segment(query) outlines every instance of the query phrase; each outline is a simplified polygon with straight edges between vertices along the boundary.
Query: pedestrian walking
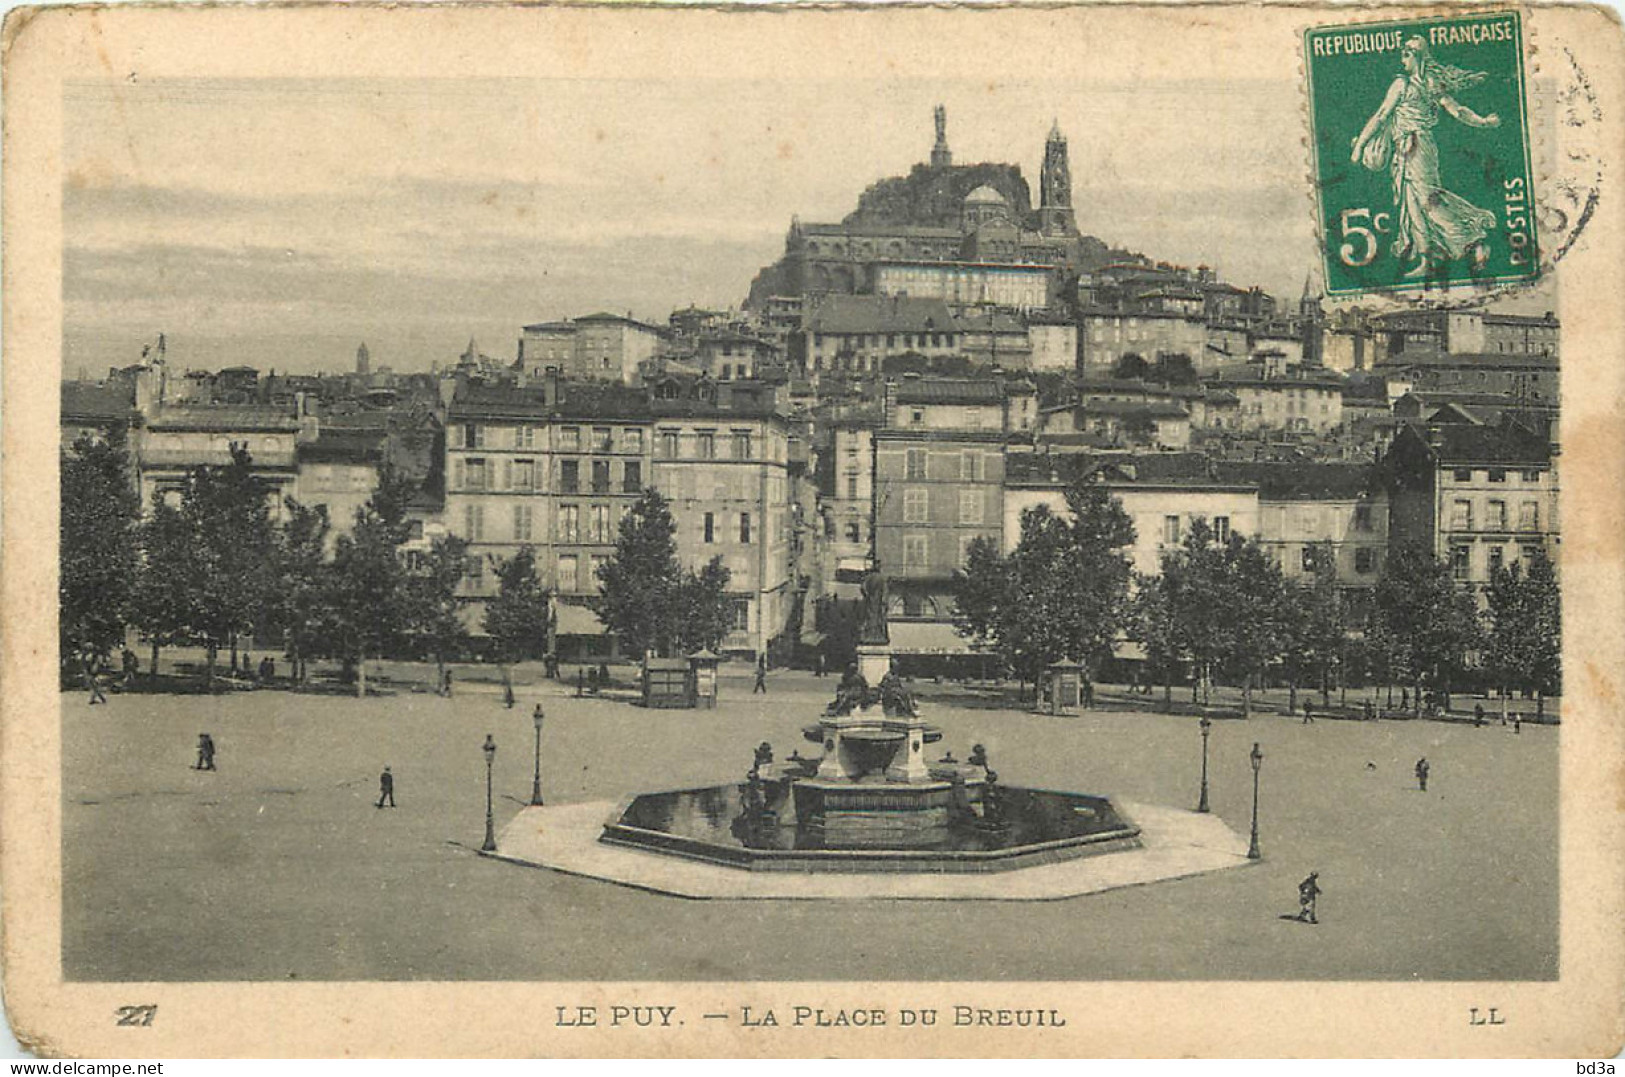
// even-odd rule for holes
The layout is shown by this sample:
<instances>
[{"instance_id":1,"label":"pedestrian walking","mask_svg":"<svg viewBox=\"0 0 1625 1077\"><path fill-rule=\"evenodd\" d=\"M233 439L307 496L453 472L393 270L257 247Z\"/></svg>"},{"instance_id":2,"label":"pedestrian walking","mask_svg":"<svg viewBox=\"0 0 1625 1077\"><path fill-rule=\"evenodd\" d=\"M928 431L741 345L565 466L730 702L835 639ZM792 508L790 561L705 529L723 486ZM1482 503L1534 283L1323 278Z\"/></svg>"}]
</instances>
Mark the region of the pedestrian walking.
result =
<instances>
[{"instance_id":1,"label":"pedestrian walking","mask_svg":"<svg viewBox=\"0 0 1625 1077\"><path fill-rule=\"evenodd\" d=\"M101 681L101 667L98 659L93 657L84 661L84 667L87 684L90 694L89 705L108 703Z\"/></svg>"},{"instance_id":2,"label":"pedestrian walking","mask_svg":"<svg viewBox=\"0 0 1625 1077\"><path fill-rule=\"evenodd\" d=\"M1427 788L1427 783L1430 772L1430 765L1426 758L1422 756L1417 762L1414 768L1420 791L1426 792Z\"/></svg>"},{"instance_id":3,"label":"pedestrian walking","mask_svg":"<svg viewBox=\"0 0 1625 1077\"><path fill-rule=\"evenodd\" d=\"M1318 924L1317 911L1317 900L1321 890L1318 885L1318 872L1311 872L1299 885L1299 893L1300 911L1298 917L1299 921L1312 924Z\"/></svg>"},{"instance_id":4,"label":"pedestrian walking","mask_svg":"<svg viewBox=\"0 0 1625 1077\"><path fill-rule=\"evenodd\" d=\"M1302 724L1313 724L1314 720L1312 701L1306 698L1303 704L1303 715Z\"/></svg>"},{"instance_id":5,"label":"pedestrian walking","mask_svg":"<svg viewBox=\"0 0 1625 1077\"><path fill-rule=\"evenodd\" d=\"M1371 721L1375 719L1374 705L1370 699L1366 699L1363 704L1363 712L1365 721Z\"/></svg>"},{"instance_id":6,"label":"pedestrian walking","mask_svg":"<svg viewBox=\"0 0 1625 1077\"><path fill-rule=\"evenodd\" d=\"M139 659L131 649L125 647L121 653L121 661L123 680L123 688L128 689L133 688L139 672Z\"/></svg>"},{"instance_id":7,"label":"pedestrian walking","mask_svg":"<svg viewBox=\"0 0 1625 1077\"><path fill-rule=\"evenodd\" d=\"M826 660L823 651L819 650L816 654L815 659L815 676L820 678L825 676L826 672Z\"/></svg>"},{"instance_id":8,"label":"pedestrian walking","mask_svg":"<svg viewBox=\"0 0 1625 1077\"><path fill-rule=\"evenodd\" d=\"M585 693L585 667L578 667L576 693L577 698L582 697Z\"/></svg>"},{"instance_id":9,"label":"pedestrian walking","mask_svg":"<svg viewBox=\"0 0 1625 1077\"><path fill-rule=\"evenodd\" d=\"M275 664L273 658L268 655L261 659L259 666L259 678L262 683L268 684L274 679L275 673Z\"/></svg>"},{"instance_id":10,"label":"pedestrian walking","mask_svg":"<svg viewBox=\"0 0 1625 1077\"><path fill-rule=\"evenodd\" d=\"M1475 703L1474 708L1474 722L1475 728L1484 726L1485 711L1482 703Z\"/></svg>"},{"instance_id":11,"label":"pedestrian walking","mask_svg":"<svg viewBox=\"0 0 1625 1077\"><path fill-rule=\"evenodd\" d=\"M1085 709L1092 709L1094 705L1094 687L1091 681L1086 679L1083 683L1083 705Z\"/></svg>"},{"instance_id":12,"label":"pedestrian walking","mask_svg":"<svg viewBox=\"0 0 1625 1077\"><path fill-rule=\"evenodd\" d=\"M390 808L396 807L394 792L394 781L390 766L385 765L380 775L380 794L376 807L381 810L385 805L386 799Z\"/></svg>"},{"instance_id":13,"label":"pedestrian walking","mask_svg":"<svg viewBox=\"0 0 1625 1077\"><path fill-rule=\"evenodd\" d=\"M1513 730L1515 734L1521 734L1521 725L1522 723L1521 712L1513 712Z\"/></svg>"},{"instance_id":14,"label":"pedestrian walking","mask_svg":"<svg viewBox=\"0 0 1625 1077\"><path fill-rule=\"evenodd\" d=\"M758 660L755 672L755 680L751 694L767 694L766 679L767 669L765 656L761 656Z\"/></svg>"},{"instance_id":15,"label":"pedestrian walking","mask_svg":"<svg viewBox=\"0 0 1625 1077\"><path fill-rule=\"evenodd\" d=\"M453 693L453 677L451 669L448 667L442 671L440 690L440 695L446 698L450 698Z\"/></svg>"},{"instance_id":16,"label":"pedestrian walking","mask_svg":"<svg viewBox=\"0 0 1625 1077\"><path fill-rule=\"evenodd\" d=\"M201 771L215 771L215 745L210 734L205 732L199 734L197 749L197 761L193 769Z\"/></svg>"},{"instance_id":17,"label":"pedestrian walking","mask_svg":"<svg viewBox=\"0 0 1625 1077\"><path fill-rule=\"evenodd\" d=\"M1408 688L1402 689L1401 704L1400 711L1406 711L1410 709L1410 702Z\"/></svg>"}]
</instances>

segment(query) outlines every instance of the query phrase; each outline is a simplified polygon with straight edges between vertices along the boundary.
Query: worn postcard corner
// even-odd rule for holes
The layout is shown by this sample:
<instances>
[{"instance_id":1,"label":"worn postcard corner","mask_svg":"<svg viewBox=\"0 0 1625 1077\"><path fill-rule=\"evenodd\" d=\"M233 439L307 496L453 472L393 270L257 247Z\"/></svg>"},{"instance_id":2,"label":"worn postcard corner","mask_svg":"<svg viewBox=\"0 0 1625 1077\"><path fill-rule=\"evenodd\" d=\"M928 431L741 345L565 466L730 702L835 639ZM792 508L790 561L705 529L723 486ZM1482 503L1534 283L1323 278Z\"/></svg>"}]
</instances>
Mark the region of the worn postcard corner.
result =
<instances>
[{"instance_id":1,"label":"worn postcard corner","mask_svg":"<svg viewBox=\"0 0 1625 1077\"><path fill-rule=\"evenodd\" d=\"M16 10L5 23L4 529L0 797L6 1005L24 1046L47 1056L949 1056L1614 1057L1625 1035L1621 532L1625 38L1603 8L1515 5L717 9L664 7L63 7Z\"/></svg>"}]
</instances>

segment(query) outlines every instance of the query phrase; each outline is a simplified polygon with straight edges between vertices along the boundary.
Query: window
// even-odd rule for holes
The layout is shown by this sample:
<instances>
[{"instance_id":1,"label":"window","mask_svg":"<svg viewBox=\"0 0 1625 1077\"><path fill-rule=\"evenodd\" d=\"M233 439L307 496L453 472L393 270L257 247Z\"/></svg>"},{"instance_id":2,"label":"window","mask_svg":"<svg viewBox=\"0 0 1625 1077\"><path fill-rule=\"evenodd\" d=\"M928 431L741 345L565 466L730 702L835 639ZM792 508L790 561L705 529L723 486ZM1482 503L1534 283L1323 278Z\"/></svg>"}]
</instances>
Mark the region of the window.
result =
<instances>
[{"instance_id":1,"label":"window","mask_svg":"<svg viewBox=\"0 0 1625 1077\"><path fill-rule=\"evenodd\" d=\"M488 488L488 475L486 461L482 458L475 458L467 460L466 488L474 490L484 490Z\"/></svg>"},{"instance_id":2,"label":"window","mask_svg":"<svg viewBox=\"0 0 1625 1077\"><path fill-rule=\"evenodd\" d=\"M704 543L710 544L715 542L714 514L710 512L706 512L703 517L703 539Z\"/></svg>"},{"instance_id":3,"label":"window","mask_svg":"<svg viewBox=\"0 0 1625 1077\"><path fill-rule=\"evenodd\" d=\"M1489 548L1489 570L1492 576L1504 568L1505 558L1505 551L1503 546L1493 546Z\"/></svg>"},{"instance_id":4,"label":"window","mask_svg":"<svg viewBox=\"0 0 1625 1077\"><path fill-rule=\"evenodd\" d=\"M1452 502L1451 529L1459 531L1467 531L1472 530L1473 525L1472 502L1464 499L1459 499Z\"/></svg>"},{"instance_id":5,"label":"window","mask_svg":"<svg viewBox=\"0 0 1625 1077\"><path fill-rule=\"evenodd\" d=\"M741 513L739 517L739 541L743 544L750 544L752 540L752 528L751 513Z\"/></svg>"},{"instance_id":6,"label":"window","mask_svg":"<svg viewBox=\"0 0 1625 1077\"><path fill-rule=\"evenodd\" d=\"M855 470L846 472L845 481L845 495L847 499L857 499L859 495L859 473Z\"/></svg>"},{"instance_id":7,"label":"window","mask_svg":"<svg viewBox=\"0 0 1625 1077\"><path fill-rule=\"evenodd\" d=\"M732 622L731 627L733 631L742 632L748 632L750 628L750 607L748 599L734 599L732 603Z\"/></svg>"},{"instance_id":8,"label":"window","mask_svg":"<svg viewBox=\"0 0 1625 1077\"><path fill-rule=\"evenodd\" d=\"M557 531L559 541L565 543L575 543L579 541L579 505L561 505L558 512Z\"/></svg>"},{"instance_id":9,"label":"window","mask_svg":"<svg viewBox=\"0 0 1625 1077\"><path fill-rule=\"evenodd\" d=\"M468 448L484 448L486 444L486 430L478 424L469 423L465 425L463 447Z\"/></svg>"},{"instance_id":10,"label":"window","mask_svg":"<svg viewBox=\"0 0 1625 1077\"><path fill-rule=\"evenodd\" d=\"M1500 532L1507 530L1507 523L1508 519L1506 502L1502 500L1490 500L1488 506L1486 526L1488 530Z\"/></svg>"},{"instance_id":11,"label":"window","mask_svg":"<svg viewBox=\"0 0 1625 1077\"><path fill-rule=\"evenodd\" d=\"M627 461L623 468L623 478L622 493L635 494L640 493L642 489L641 476L641 461Z\"/></svg>"},{"instance_id":12,"label":"window","mask_svg":"<svg viewBox=\"0 0 1625 1077\"><path fill-rule=\"evenodd\" d=\"M643 450L643 430L636 428L628 428L623 430L622 445L622 451L628 453L641 454Z\"/></svg>"},{"instance_id":13,"label":"window","mask_svg":"<svg viewBox=\"0 0 1625 1077\"><path fill-rule=\"evenodd\" d=\"M733 458L737 460L748 460L752 458L752 437L750 431L734 431L732 437L732 450Z\"/></svg>"},{"instance_id":14,"label":"window","mask_svg":"<svg viewBox=\"0 0 1625 1077\"><path fill-rule=\"evenodd\" d=\"M1170 546L1178 545L1181 539L1180 530L1180 517L1176 515L1167 515L1163 517L1162 538L1163 544Z\"/></svg>"},{"instance_id":15,"label":"window","mask_svg":"<svg viewBox=\"0 0 1625 1077\"><path fill-rule=\"evenodd\" d=\"M983 509L982 491L976 489L960 490L959 507L959 523L963 525L971 524L978 525L982 523Z\"/></svg>"},{"instance_id":16,"label":"window","mask_svg":"<svg viewBox=\"0 0 1625 1077\"><path fill-rule=\"evenodd\" d=\"M1375 570L1375 550L1369 547L1357 547L1355 551L1354 562L1355 571L1360 574L1372 574Z\"/></svg>"},{"instance_id":17,"label":"window","mask_svg":"<svg viewBox=\"0 0 1625 1077\"><path fill-rule=\"evenodd\" d=\"M596 494L602 494L610 492L611 485L610 470L610 462L606 460L592 460L591 465L591 491Z\"/></svg>"},{"instance_id":18,"label":"window","mask_svg":"<svg viewBox=\"0 0 1625 1077\"><path fill-rule=\"evenodd\" d=\"M609 506L601 504L596 504L589 507L589 520L588 541L594 543L603 543L611 541L610 513Z\"/></svg>"},{"instance_id":19,"label":"window","mask_svg":"<svg viewBox=\"0 0 1625 1077\"><path fill-rule=\"evenodd\" d=\"M959 566L964 567L968 562L971 548L980 536L978 535L962 535L959 539Z\"/></svg>"},{"instance_id":20,"label":"window","mask_svg":"<svg viewBox=\"0 0 1625 1077\"><path fill-rule=\"evenodd\" d=\"M1213 530L1215 538L1220 544L1228 543L1230 535L1230 518L1226 516L1216 516L1213 520Z\"/></svg>"},{"instance_id":21,"label":"window","mask_svg":"<svg viewBox=\"0 0 1625 1077\"><path fill-rule=\"evenodd\" d=\"M918 523L927 521L929 509L928 490L921 488L906 489L904 495L904 522L911 523Z\"/></svg>"},{"instance_id":22,"label":"window","mask_svg":"<svg viewBox=\"0 0 1625 1077\"><path fill-rule=\"evenodd\" d=\"M1454 470L1453 477L1456 482L1471 482L1473 477L1473 473L1472 469L1463 469L1459 468Z\"/></svg>"},{"instance_id":23,"label":"window","mask_svg":"<svg viewBox=\"0 0 1625 1077\"><path fill-rule=\"evenodd\" d=\"M981 454L973 450L966 450L961 453L960 470L960 479L970 481L975 481L981 479Z\"/></svg>"},{"instance_id":24,"label":"window","mask_svg":"<svg viewBox=\"0 0 1625 1077\"><path fill-rule=\"evenodd\" d=\"M580 451L580 431L578 427L569 426L560 428L559 435L559 447L561 451Z\"/></svg>"},{"instance_id":25,"label":"window","mask_svg":"<svg viewBox=\"0 0 1625 1077\"><path fill-rule=\"evenodd\" d=\"M927 454L925 449L907 449L905 460L905 479L912 481L917 481L926 479Z\"/></svg>"},{"instance_id":26,"label":"window","mask_svg":"<svg viewBox=\"0 0 1625 1077\"><path fill-rule=\"evenodd\" d=\"M484 508L480 505L465 505L464 510L464 528L466 540L472 541L480 541L483 537L483 524Z\"/></svg>"},{"instance_id":27,"label":"window","mask_svg":"<svg viewBox=\"0 0 1625 1077\"><path fill-rule=\"evenodd\" d=\"M561 591L574 592L579 590L579 558L573 554L558 556L558 575L557 586Z\"/></svg>"},{"instance_id":28,"label":"window","mask_svg":"<svg viewBox=\"0 0 1625 1077\"><path fill-rule=\"evenodd\" d=\"M1361 532L1369 532L1373 530L1373 523L1372 506L1368 504L1357 504L1354 509L1353 520L1354 530Z\"/></svg>"},{"instance_id":29,"label":"window","mask_svg":"<svg viewBox=\"0 0 1625 1077\"><path fill-rule=\"evenodd\" d=\"M1528 483L1539 483L1542 473L1538 470L1522 470L1521 475L1522 481Z\"/></svg>"},{"instance_id":30,"label":"window","mask_svg":"<svg viewBox=\"0 0 1625 1077\"><path fill-rule=\"evenodd\" d=\"M1452 578L1458 581L1465 581L1470 579L1471 567L1471 547L1466 545L1456 545L1451 547L1450 560Z\"/></svg>"},{"instance_id":31,"label":"window","mask_svg":"<svg viewBox=\"0 0 1625 1077\"><path fill-rule=\"evenodd\" d=\"M561 460L559 466L559 492L569 494L579 493L580 489L580 473L579 460Z\"/></svg>"},{"instance_id":32,"label":"window","mask_svg":"<svg viewBox=\"0 0 1625 1077\"><path fill-rule=\"evenodd\" d=\"M660 455L665 458L677 458L679 450L679 433L674 430L662 430L659 435L660 439Z\"/></svg>"},{"instance_id":33,"label":"window","mask_svg":"<svg viewBox=\"0 0 1625 1077\"><path fill-rule=\"evenodd\" d=\"M698 431L697 436L697 452L699 457L703 459L715 459L715 435L713 431Z\"/></svg>"},{"instance_id":34,"label":"window","mask_svg":"<svg viewBox=\"0 0 1625 1077\"><path fill-rule=\"evenodd\" d=\"M592 433L593 451L604 452L613 451L613 441L611 428L605 427L594 427Z\"/></svg>"},{"instance_id":35,"label":"window","mask_svg":"<svg viewBox=\"0 0 1625 1077\"><path fill-rule=\"evenodd\" d=\"M922 569L927 565L928 557L928 536L922 535L905 535L903 541L903 561L905 570L910 569Z\"/></svg>"},{"instance_id":36,"label":"window","mask_svg":"<svg viewBox=\"0 0 1625 1077\"><path fill-rule=\"evenodd\" d=\"M533 507L526 504L516 504L513 508L513 538L519 542L529 542L532 537Z\"/></svg>"},{"instance_id":37,"label":"window","mask_svg":"<svg viewBox=\"0 0 1625 1077\"><path fill-rule=\"evenodd\" d=\"M910 421L911 425L923 425L924 421L924 410L920 408L913 408L910 413Z\"/></svg>"},{"instance_id":38,"label":"window","mask_svg":"<svg viewBox=\"0 0 1625 1077\"><path fill-rule=\"evenodd\" d=\"M1519 530L1530 531L1539 530L1539 506L1537 501L1525 501L1520 504L1519 521Z\"/></svg>"},{"instance_id":39,"label":"window","mask_svg":"<svg viewBox=\"0 0 1625 1077\"><path fill-rule=\"evenodd\" d=\"M980 429L982 425L982 412L980 408L976 406L969 406L964 409L964 426L968 429Z\"/></svg>"},{"instance_id":40,"label":"window","mask_svg":"<svg viewBox=\"0 0 1625 1077\"><path fill-rule=\"evenodd\" d=\"M608 559L605 555L590 555L587 564L587 578L582 582L581 590L597 592L600 588L600 579L599 570L607 563Z\"/></svg>"},{"instance_id":41,"label":"window","mask_svg":"<svg viewBox=\"0 0 1625 1077\"><path fill-rule=\"evenodd\" d=\"M1319 562L1319 550L1313 546L1306 546L1301 550L1300 563L1303 573L1314 573Z\"/></svg>"},{"instance_id":42,"label":"window","mask_svg":"<svg viewBox=\"0 0 1625 1077\"><path fill-rule=\"evenodd\" d=\"M484 572L484 558L479 555L470 555L465 562L465 578L477 587L483 582Z\"/></svg>"},{"instance_id":43,"label":"window","mask_svg":"<svg viewBox=\"0 0 1625 1077\"><path fill-rule=\"evenodd\" d=\"M523 449L535 449L537 428L532 426L519 426L516 431L516 447Z\"/></svg>"},{"instance_id":44,"label":"window","mask_svg":"<svg viewBox=\"0 0 1625 1077\"><path fill-rule=\"evenodd\" d=\"M853 520L848 522L845 526L845 538L848 543L858 543L862 541L861 530L861 526L858 521Z\"/></svg>"},{"instance_id":45,"label":"window","mask_svg":"<svg viewBox=\"0 0 1625 1077\"><path fill-rule=\"evenodd\" d=\"M513 485L515 489L527 491L535 490L535 461L531 459L519 459L514 462Z\"/></svg>"},{"instance_id":46,"label":"window","mask_svg":"<svg viewBox=\"0 0 1625 1077\"><path fill-rule=\"evenodd\" d=\"M1504 483L1506 480L1506 469L1490 469L1487 474L1488 481L1492 483Z\"/></svg>"}]
</instances>

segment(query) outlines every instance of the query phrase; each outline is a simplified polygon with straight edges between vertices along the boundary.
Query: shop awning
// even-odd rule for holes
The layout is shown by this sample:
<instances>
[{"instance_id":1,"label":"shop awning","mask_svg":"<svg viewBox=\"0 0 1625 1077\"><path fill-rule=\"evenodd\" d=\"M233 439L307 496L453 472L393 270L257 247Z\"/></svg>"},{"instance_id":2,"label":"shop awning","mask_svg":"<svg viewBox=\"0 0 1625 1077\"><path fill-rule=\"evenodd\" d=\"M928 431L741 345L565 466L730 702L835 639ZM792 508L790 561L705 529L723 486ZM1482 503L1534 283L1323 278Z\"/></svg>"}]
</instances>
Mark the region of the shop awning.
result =
<instances>
[{"instance_id":1,"label":"shop awning","mask_svg":"<svg viewBox=\"0 0 1625 1077\"><path fill-rule=\"evenodd\" d=\"M606 634L606 628L593 611L585 607L560 604L556 609L556 634L562 636L600 636Z\"/></svg>"},{"instance_id":2,"label":"shop awning","mask_svg":"<svg viewBox=\"0 0 1625 1077\"><path fill-rule=\"evenodd\" d=\"M971 646L968 640L958 635L953 624L934 622L894 622L888 622L888 631L891 651L896 654L933 655L964 654L978 653Z\"/></svg>"}]
</instances>

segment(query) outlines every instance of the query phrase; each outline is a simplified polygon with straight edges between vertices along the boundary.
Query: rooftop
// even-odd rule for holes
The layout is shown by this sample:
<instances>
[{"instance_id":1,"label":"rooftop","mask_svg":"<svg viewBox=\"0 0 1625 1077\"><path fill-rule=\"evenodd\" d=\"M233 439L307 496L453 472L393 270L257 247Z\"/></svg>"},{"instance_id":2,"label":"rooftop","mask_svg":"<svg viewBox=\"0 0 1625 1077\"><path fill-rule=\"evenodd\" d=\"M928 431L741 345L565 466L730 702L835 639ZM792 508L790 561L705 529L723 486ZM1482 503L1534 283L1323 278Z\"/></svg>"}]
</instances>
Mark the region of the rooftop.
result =
<instances>
[{"instance_id":1,"label":"rooftop","mask_svg":"<svg viewBox=\"0 0 1625 1077\"><path fill-rule=\"evenodd\" d=\"M177 430L237 432L262 431L291 432L298 429L299 423L284 407L249 405L184 405L163 407L148 420L148 428L154 430Z\"/></svg>"},{"instance_id":2,"label":"rooftop","mask_svg":"<svg viewBox=\"0 0 1625 1077\"><path fill-rule=\"evenodd\" d=\"M808 332L829 334L956 331L958 327L945 302L939 299L903 297L830 295L806 315L804 325Z\"/></svg>"},{"instance_id":3,"label":"rooftop","mask_svg":"<svg viewBox=\"0 0 1625 1077\"><path fill-rule=\"evenodd\" d=\"M1261 500L1280 501L1307 500L1350 500L1359 498L1371 489L1373 469L1366 463L1266 462L1217 461L1215 465L1217 477L1226 481L1258 485Z\"/></svg>"}]
</instances>

